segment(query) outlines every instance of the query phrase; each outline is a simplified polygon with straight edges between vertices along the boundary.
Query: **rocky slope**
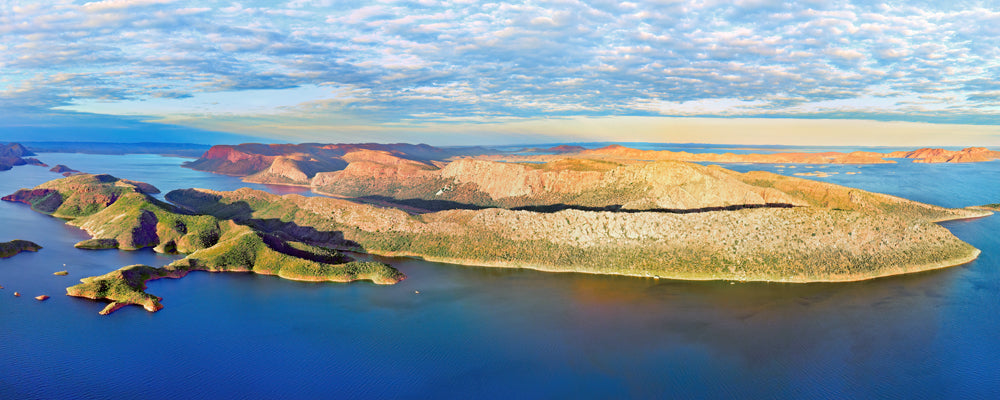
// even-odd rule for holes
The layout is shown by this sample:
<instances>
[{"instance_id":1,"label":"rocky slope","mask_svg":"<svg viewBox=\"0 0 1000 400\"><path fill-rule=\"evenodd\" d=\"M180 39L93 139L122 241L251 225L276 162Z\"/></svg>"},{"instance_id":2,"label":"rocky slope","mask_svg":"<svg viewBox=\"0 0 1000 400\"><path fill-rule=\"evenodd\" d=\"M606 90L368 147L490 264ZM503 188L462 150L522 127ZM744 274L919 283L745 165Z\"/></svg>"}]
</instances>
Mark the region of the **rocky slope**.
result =
<instances>
[{"instance_id":1,"label":"rocky slope","mask_svg":"<svg viewBox=\"0 0 1000 400\"><path fill-rule=\"evenodd\" d=\"M24 251L36 252L42 248L41 246L33 242L22 240L14 240L9 242L0 242L0 258L7 258L12 257Z\"/></svg>"},{"instance_id":2,"label":"rocky slope","mask_svg":"<svg viewBox=\"0 0 1000 400\"><path fill-rule=\"evenodd\" d=\"M42 184L33 189L23 189L2 199L30 204L36 211L71 220L67 223L80 227L91 235L93 239L76 244L81 248L114 248L129 250L151 247L158 252L189 253L187 257L157 270L156 274L144 274L149 279L160 277L180 277L191 271L231 271L275 275L286 279L314 281L347 282L366 279L381 284L391 284L403 279L403 275L391 267L378 263L358 263L337 252L289 239L288 235L275 231L266 233L213 216L188 213L147 195L158 191L150 185L116 178L109 175L76 175ZM84 279L82 284L69 290L70 295L80 294L84 297L108 299L115 303L142 305L148 309L159 309L158 300L151 302L151 296L136 294L135 274L112 273L102 277ZM112 284L107 280L127 280ZM118 289L108 292L110 286Z\"/></svg>"}]
</instances>

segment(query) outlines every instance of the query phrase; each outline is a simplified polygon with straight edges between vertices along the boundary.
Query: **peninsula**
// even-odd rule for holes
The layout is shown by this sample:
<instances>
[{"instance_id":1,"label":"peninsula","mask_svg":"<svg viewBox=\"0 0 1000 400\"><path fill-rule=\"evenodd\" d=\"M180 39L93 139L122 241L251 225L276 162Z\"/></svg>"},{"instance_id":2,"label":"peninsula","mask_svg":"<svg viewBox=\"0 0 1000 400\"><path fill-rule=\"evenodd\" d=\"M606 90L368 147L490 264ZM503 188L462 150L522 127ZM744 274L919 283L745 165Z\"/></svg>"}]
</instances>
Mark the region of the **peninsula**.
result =
<instances>
[{"instance_id":1,"label":"peninsula","mask_svg":"<svg viewBox=\"0 0 1000 400\"><path fill-rule=\"evenodd\" d=\"M3 197L5 201L28 203L36 211L69 220L69 224L80 227L94 238L77 245L83 248L114 248L129 250L151 247L156 251L187 253L187 257L160 268L130 266L99 277L84 278L80 284L66 290L68 295L112 301L101 313L109 313L127 304L138 304L152 312L161 309L160 298L144 292L146 281L165 277L179 278L191 271L234 272L248 272L304 281L346 282L368 280L380 284L393 284L406 277L394 268L381 263L358 262L337 251L300 242L281 232L265 232L216 216L190 214L148 195L159 191L151 185L117 178L112 176L82 174L56 180Z\"/></svg>"}]
</instances>

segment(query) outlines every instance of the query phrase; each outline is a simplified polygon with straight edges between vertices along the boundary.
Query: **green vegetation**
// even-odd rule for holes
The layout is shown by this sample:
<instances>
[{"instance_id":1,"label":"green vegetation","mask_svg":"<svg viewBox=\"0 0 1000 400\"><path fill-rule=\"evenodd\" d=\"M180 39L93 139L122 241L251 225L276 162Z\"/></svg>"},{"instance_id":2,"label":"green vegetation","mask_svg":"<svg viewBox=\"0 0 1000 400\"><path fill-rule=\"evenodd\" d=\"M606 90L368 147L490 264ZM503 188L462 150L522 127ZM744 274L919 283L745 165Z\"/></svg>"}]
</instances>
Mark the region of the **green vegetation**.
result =
<instances>
[{"instance_id":1,"label":"green vegetation","mask_svg":"<svg viewBox=\"0 0 1000 400\"><path fill-rule=\"evenodd\" d=\"M86 298L110 300L112 302L99 313L103 315L108 314L125 305L133 304L142 306L150 312L154 312L162 308L161 298L145 293L147 281L169 276L165 270L144 265L130 265L101 276L82 278L80 284L67 288L67 295Z\"/></svg>"},{"instance_id":2,"label":"green vegetation","mask_svg":"<svg viewBox=\"0 0 1000 400\"><path fill-rule=\"evenodd\" d=\"M686 192L719 188L734 182L738 193L757 193L796 202L797 207L744 209L684 214L657 212L614 213L572 210L544 213L503 209L451 210L417 215L338 199L295 196L278 196L245 188L231 192L189 189L170 192L165 197L176 205L163 203L136 190L117 192L108 187L136 187L105 178L89 180L96 188L78 186L71 195L55 180L16 198L28 203L51 195L53 189L65 200L81 193L115 194L115 200L69 222L85 229L96 239L88 245L116 244L123 249L153 247L156 251L189 253L186 258L161 268L131 266L97 278L87 278L68 292L112 301L106 313L126 304L139 304L154 312L159 306L159 299L144 292L148 279L185 276L189 271L250 272L297 280L347 282L361 279L387 285L405 279L402 273L384 264L356 262L334 249L420 257L452 263L685 279L711 279L801 282L858 280L949 266L971 261L979 252L932 221L985 215L985 211L943 208L840 186L765 173L738 174L719 168L700 168L714 183L703 187L684 179L666 181ZM626 179L616 184L600 186L578 201L632 200L631 194L651 190L638 181ZM683 177L691 167L680 163L662 163L653 168L627 171ZM77 198L73 211L104 203ZM559 168L605 168L603 164L571 164Z\"/></svg>"},{"instance_id":3,"label":"green vegetation","mask_svg":"<svg viewBox=\"0 0 1000 400\"><path fill-rule=\"evenodd\" d=\"M368 280L378 284L393 284L405 279L405 275L385 264L356 262L338 251L292 240L290 236L281 232L270 234L214 216L193 214L151 197L145 193L156 189L143 183L120 180L108 175L80 175L48 182L33 189L25 189L4 199L32 204L43 202L51 208L50 214L70 219L68 223L85 229L94 238L75 244L79 248L95 249L114 248L129 250L150 247L159 252L190 253L187 257L164 267L130 266L98 277L84 278L81 284L67 289L68 295L113 301L101 314L110 313L124 305L137 304L152 312L160 309L159 298L145 293L145 281L162 277L181 277L194 270L246 272L278 276L287 279L310 281L346 282ZM46 199L57 197L63 200L61 204Z\"/></svg>"},{"instance_id":4,"label":"green vegetation","mask_svg":"<svg viewBox=\"0 0 1000 400\"><path fill-rule=\"evenodd\" d=\"M40 245L29 241L21 240L15 240L8 242L0 242L0 258L7 258L12 257L24 251L29 251L36 252L42 248Z\"/></svg>"},{"instance_id":5,"label":"green vegetation","mask_svg":"<svg viewBox=\"0 0 1000 400\"><path fill-rule=\"evenodd\" d=\"M115 239L89 239L76 243L74 247L82 249L100 250L101 249L119 249L119 242Z\"/></svg>"},{"instance_id":6,"label":"green vegetation","mask_svg":"<svg viewBox=\"0 0 1000 400\"><path fill-rule=\"evenodd\" d=\"M540 213L492 209L475 211L453 210L415 216L396 210L359 205L331 199L282 197L254 191L219 192L185 190L170 192L168 199L198 212L224 214L264 232L295 232L287 227L310 227L309 233L296 233L299 240L327 240L313 232L340 232L343 236L326 243L331 246L377 254L414 256L462 264L536 268L544 270L668 277L682 279L719 279L803 282L858 280L960 264L974 259L978 251L929 219L966 217L966 212L913 203L859 191L852 196L897 206L856 207L852 210L817 207L800 207L780 209L749 209L688 214L642 213L603 213L579 211Z\"/></svg>"},{"instance_id":7,"label":"green vegetation","mask_svg":"<svg viewBox=\"0 0 1000 400\"><path fill-rule=\"evenodd\" d=\"M591 159L577 159L567 158L544 163L518 163L516 164L526 166L532 169L546 171L592 171L605 172L623 165L616 162Z\"/></svg>"}]
</instances>

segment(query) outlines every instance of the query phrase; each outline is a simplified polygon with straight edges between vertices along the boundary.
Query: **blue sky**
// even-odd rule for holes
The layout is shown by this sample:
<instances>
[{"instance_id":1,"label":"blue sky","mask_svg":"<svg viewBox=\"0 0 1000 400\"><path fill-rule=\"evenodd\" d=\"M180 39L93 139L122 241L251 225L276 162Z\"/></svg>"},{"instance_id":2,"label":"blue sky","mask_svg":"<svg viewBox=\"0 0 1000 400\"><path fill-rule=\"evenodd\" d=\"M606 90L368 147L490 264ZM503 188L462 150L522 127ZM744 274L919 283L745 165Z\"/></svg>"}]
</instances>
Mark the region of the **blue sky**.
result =
<instances>
[{"instance_id":1,"label":"blue sky","mask_svg":"<svg viewBox=\"0 0 1000 400\"><path fill-rule=\"evenodd\" d=\"M1000 6L994 2L743 1L535 1L512 3L425 0L364 2L327 0L251 1L122 0L41 2L6 0L0 8L0 138L82 136L97 139L155 135L232 140L257 137L262 141L401 141L440 144L515 143L593 140L816 144L1000 144Z\"/></svg>"}]
</instances>

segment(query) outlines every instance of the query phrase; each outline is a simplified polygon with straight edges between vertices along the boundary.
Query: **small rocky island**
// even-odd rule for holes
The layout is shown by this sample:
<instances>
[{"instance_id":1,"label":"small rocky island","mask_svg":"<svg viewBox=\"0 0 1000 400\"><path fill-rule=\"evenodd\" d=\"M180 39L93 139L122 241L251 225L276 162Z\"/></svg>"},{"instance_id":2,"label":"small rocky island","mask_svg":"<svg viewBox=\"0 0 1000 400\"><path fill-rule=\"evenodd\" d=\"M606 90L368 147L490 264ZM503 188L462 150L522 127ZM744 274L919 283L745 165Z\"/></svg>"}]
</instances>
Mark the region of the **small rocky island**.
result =
<instances>
[{"instance_id":1,"label":"small rocky island","mask_svg":"<svg viewBox=\"0 0 1000 400\"><path fill-rule=\"evenodd\" d=\"M0 242L0 258L7 258L12 257L22 252L27 251L36 252L42 248L41 246L33 242L24 240L15 240L8 242Z\"/></svg>"}]
</instances>

